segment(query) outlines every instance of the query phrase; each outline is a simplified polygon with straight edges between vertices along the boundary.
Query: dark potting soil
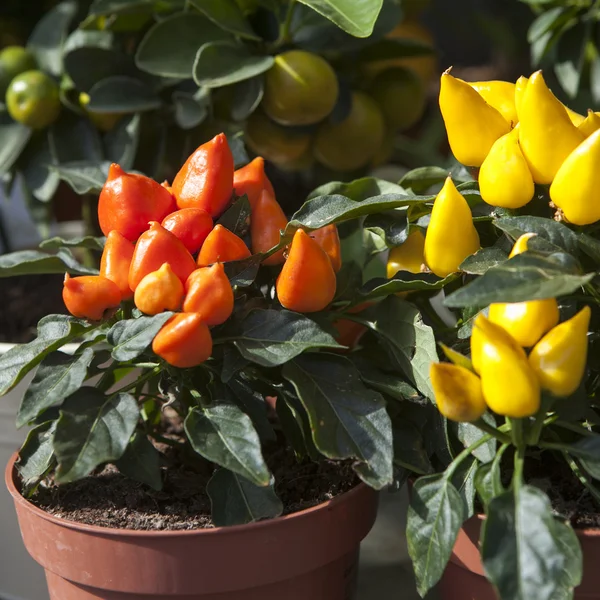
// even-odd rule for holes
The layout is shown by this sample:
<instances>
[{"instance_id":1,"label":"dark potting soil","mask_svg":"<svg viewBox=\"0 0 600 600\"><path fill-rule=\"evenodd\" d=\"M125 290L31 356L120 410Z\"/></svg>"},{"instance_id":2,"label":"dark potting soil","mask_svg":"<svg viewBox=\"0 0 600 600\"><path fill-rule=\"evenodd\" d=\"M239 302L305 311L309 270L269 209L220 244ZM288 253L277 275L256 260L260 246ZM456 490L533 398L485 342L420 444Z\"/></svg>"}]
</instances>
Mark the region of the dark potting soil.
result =
<instances>
[{"instance_id":1,"label":"dark potting soil","mask_svg":"<svg viewBox=\"0 0 600 600\"><path fill-rule=\"evenodd\" d=\"M164 490L156 491L145 485L124 477L113 465L106 466L102 471L74 483L58 486L51 483L47 486L41 486L31 501L54 516L86 524L122 529L147 530L187 530L214 527L210 516L211 504L205 488L211 473L203 473L172 465L164 471ZM276 485L275 489L284 506L284 515L315 506L353 488L359 482L350 464L324 460L318 463L310 461L298 462L291 451L279 448L265 452L265 457L275 477Z\"/></svg>"},{"instance_id":2,"label":"dark potting soil","mask_svg":"<svg viewBox=\"0 0 600 600\"><path fill-rule=\"evenodd\" d=\"M66 313L62 297L63 275L30 275L3 279L0 284L0 342L17 343L26 343L35 338L38 320L49 314Z\"/></svg>"}]
</instances>

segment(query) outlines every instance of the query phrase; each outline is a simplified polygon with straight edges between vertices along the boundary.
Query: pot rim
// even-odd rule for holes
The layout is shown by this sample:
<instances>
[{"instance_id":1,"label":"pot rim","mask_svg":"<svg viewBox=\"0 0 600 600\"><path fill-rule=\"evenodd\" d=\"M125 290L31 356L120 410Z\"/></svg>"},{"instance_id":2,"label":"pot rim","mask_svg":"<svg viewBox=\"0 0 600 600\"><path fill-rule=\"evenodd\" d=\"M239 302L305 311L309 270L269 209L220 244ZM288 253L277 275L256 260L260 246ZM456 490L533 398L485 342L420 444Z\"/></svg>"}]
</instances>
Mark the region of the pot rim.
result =
<instances>
[{"instance_id":1,"label":"pot rim","mask_svg":"<svg viewBox=\"0 0 600 600\"><path fill-rule=\"evenodd\" d=\"M93 534L116 537L148 538L157 536L168 537L203 535L235 535L236 533L263 530L280 525L282 523L295 519L307 518L315 512L332 509L343 503L348 501L357 496L370 492L377 493L362 481L352 489L318 505L293 513L265 520L247 524L188 530L140 530L111 528L85 524L70 520L57 517L46 512L23 497L16 483L18 475L16 467L19 452L15 452L11 457L5 470L5 484L14 501L18 503L26 510L33 513L38 517L57 525Z\"/></svg>"}]
</instances>

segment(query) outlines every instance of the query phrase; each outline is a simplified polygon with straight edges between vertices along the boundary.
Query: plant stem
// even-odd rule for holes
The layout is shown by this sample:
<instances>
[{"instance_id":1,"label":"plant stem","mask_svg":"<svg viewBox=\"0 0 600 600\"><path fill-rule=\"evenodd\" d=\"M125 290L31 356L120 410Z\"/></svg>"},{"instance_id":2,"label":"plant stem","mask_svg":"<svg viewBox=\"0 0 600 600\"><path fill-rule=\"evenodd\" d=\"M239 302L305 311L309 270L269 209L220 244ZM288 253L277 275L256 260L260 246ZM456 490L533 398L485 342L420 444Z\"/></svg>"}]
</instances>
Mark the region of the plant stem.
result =
<instances>
[{"instance_id":1,"label":"plant stem","mask_svg":"<svg viewBox=\"0 0 600 600\"><path fill-rule=\"evenodd\" d=\"M496 428L490 425L481 419L480 419L472 423L474 426L495 438L504 444L510 444L511 440L510 436L507 435L500 431Z\"/></svg>"},{"instance_id":2,"label":"plant stem","mask_svg":"<svg viewBox=\"0 0 600 600\"><path fill-rule=\"evenodd\" d=\"M562 454L570 468L584 486L588 491L595 499L596 501L600 502L600 490L592 484L581 470L578 465L576 461L565 452L562 453Z\"/></svg>"},{"instance_id":3,"label":"plant stem","mask_svg":"<svg viewBox=\"0 0 600 600\"><path fill-rule=\"evenodd\" d=\"M160 372L160 368L156 368L141 376L135 379L136 380L112 393L111 395L114 395L127 392L135 388L139 385L146 382L156 375Z\"/></svg>"},{"instance_id":4,"label":"plant stem","mask_svg":"<svg viewBox=\"0 0 600 600\"><path fill-rule=\"evenodd\" d=\"M511 424L511 431L513 443L518 449L524 447L525 445L523 433L523 419L510 419L506 418Z\"/></svg>"},{"instance_id":5,"label":"plant stem","mask_svg":"<svg viewBox=\"0 0 600 600\"><path fill-rule=\"evenodd\" d=\"M580 425L573 423L566 422L561 420L556 420L554 423L556 426L578 433L582 435L587 436L593 435L593 432L586 428Z\"/></svg>"},{"instance_id":6,"label":"plant stem","mask_svg":"<svg viewBox=\"0 0 600 600\"><path fill-rule=\"evenodd\" d=\"M459 453L449 466L447 468L445 472L445 478L451 478L461 462L471 455L474 450L486 443L493 437L489 434L484 434L481 438Z\"/></svg>"},{"instance_id":7,"label":"plant stem","mask_svg":"<svg viewBox=\"0 0 600 600\"><path fill-rule=\"evenodd\" d=\"M282 45L288 41L289 41L290 30L294 11L296 4L296 0L290 0L287 10L285 19L280 29L279 39L277 43L278 45Z\"/></svg>"},{"instance_id":8,"label":"plant stem","mask_svg":"<svg viewBox=\"0 0 600 600\"><path fill-rule=\"evenodd\" d=\"M514 459L514 470L512 480L513 492L518 493L520 489L523 482L523 473L525 453L525 445L521 444L517 449Z\"/></svg>"}]
</instances>

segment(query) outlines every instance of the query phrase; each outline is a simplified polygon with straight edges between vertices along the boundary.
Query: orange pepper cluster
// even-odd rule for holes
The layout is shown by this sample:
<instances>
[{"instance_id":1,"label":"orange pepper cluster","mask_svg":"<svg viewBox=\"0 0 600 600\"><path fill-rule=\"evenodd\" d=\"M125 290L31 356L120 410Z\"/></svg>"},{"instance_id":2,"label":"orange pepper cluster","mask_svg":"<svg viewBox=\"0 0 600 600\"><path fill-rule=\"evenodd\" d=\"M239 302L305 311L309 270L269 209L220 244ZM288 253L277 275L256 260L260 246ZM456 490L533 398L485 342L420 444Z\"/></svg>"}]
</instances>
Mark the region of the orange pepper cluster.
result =
<instances>
[{"instance_id":1,"label":"orange pepper cluster","mask_svg":"<svg viewBox=\"0 0 600 600\"><path fill-rule=\"evenodd\" d=\"M107 236L98 276L65 277L63 297L67 309L76 317L99 320L124 301L132 300L143 314L155 315L165 311L178 311L162 328L153 340L152 350L174 367L185 368L196 366L209 358L212 352L211 327L224 323L233 314L234 292L222 263L246 259L253 254L266 253L279 244L281 232L289 223L276 199L273 188L265 173L263 159L258 157L241 169L235 170L233 156L223 133L201 146L189 157L170 186L166 182L161 184L143 175L125 172L116 164L111 165L107 180L100 194L98 208L99 223L103 233ZM323 310L333 299L336 289L336 273L341 267L340 243L335 223L308 234L302 229L296 230L286 256L283 249L265 257L261 263L272 266L284 264L274 284L280 304L287 309L303 313ZM221 216L235 198L246 194L251 208L250 229L250 248L238 235L212 220Z\"/></svg>"}]
</instances>

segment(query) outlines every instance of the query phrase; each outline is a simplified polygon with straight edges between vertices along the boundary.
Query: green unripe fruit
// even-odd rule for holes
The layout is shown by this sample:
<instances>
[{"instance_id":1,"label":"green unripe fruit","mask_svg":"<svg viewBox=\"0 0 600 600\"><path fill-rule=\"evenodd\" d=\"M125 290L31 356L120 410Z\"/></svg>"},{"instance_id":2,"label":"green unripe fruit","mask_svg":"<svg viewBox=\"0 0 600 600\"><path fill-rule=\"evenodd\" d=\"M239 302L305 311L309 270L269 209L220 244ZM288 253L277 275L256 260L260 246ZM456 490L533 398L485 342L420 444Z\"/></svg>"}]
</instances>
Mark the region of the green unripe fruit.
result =
<instances>
[{"instance_id":1,"label":"green unripe fruit","mask_svg":"<svg viewBox=\"0 0 600 600\"><path fill-rule=\"evenodd\" d=\"M58 86L53 79L41 71L37 70L31 70L20 74L12 80L6 93L6 103L9 114L16 121L34 129L42 129L53 123L57 118L60 112L61 106Z\"/></svg>"},{"instance_id":2,"label":"green unripe fruit","mask_svg":"<svg viewBox=\"0 0 600 600\"><path fill-rule=\"evenodd\" d=\"M0 51L0 93L4 95L12 79L18 75L26 71L32 70L37 68L35 57L25 48L20 46L9 46Z\"/></svg>"}]
</instances>

